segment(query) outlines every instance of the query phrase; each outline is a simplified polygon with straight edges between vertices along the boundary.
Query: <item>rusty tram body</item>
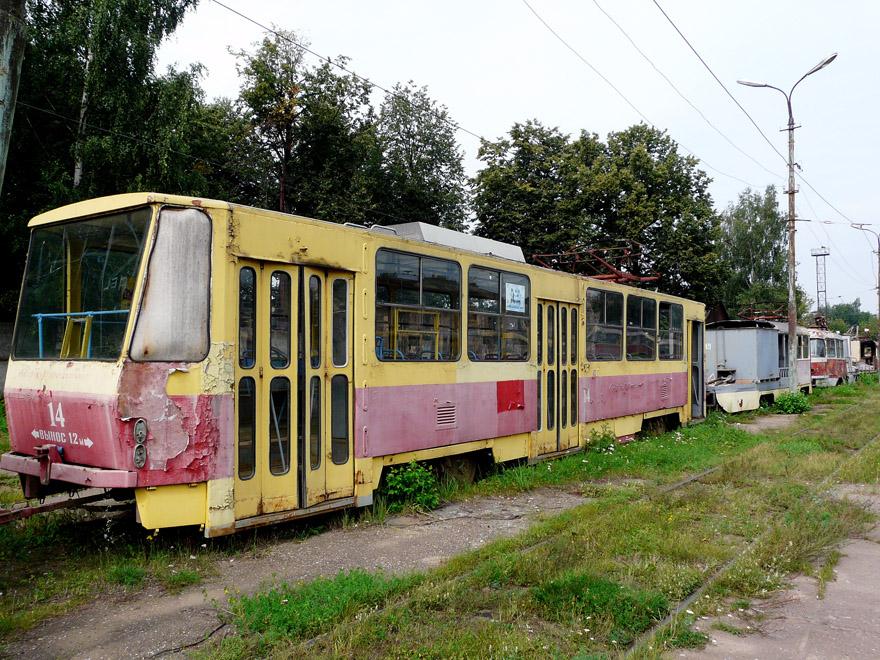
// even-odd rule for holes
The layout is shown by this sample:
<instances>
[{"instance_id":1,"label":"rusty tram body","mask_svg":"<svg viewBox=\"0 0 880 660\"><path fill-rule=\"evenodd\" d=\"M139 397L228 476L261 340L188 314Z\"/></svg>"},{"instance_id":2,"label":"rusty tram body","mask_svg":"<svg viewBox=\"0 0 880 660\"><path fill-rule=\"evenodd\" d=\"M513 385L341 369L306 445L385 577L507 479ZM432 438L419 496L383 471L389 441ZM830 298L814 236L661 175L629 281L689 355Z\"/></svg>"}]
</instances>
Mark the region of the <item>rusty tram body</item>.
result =
<instances>
[{"instance_id":1,"label":"rusty tram body","mask_svg":"<svg viewBox=\"0 0 880 660\"><path fill-rule=\"evenodd\" d=\"M688 300L527 265L516 247L417 223L384 229L346 226L209 200L137 192L82 202L48 212L31 220L31 241L5 389L11 446L0 465L20 475L26 498L92 487L135 499L138 518L147 529L199 524L207 537L338 508L370 504L386 467L412 461L537 460L583 449L593 431L608 427L617 437L631 437L653 418L682 424L704 415L703 305Z\"/></svg>"}]
</instances>

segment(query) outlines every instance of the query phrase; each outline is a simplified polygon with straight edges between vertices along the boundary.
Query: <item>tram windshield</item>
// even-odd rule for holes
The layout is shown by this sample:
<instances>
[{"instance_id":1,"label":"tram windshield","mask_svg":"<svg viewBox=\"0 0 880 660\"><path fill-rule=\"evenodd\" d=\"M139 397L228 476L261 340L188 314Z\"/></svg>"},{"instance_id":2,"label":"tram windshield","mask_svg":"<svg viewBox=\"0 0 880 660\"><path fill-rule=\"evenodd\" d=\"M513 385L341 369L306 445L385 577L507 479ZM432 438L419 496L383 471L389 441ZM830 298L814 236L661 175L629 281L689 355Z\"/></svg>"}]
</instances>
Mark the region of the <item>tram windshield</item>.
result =
<instances>
[{"instance_id":1,"label":"tram windshield","mask_svg":"<svg viewBox=\"0 0 880 660\"><path fill-rule=\"evenodd\" d=\"M146 207L126 212L77 222L38 227L33 230L17 321L13 354L15 358L40 359L114 360L120 357L131 306L133 292L153 208Z\"/></svg>"}]
</instances>

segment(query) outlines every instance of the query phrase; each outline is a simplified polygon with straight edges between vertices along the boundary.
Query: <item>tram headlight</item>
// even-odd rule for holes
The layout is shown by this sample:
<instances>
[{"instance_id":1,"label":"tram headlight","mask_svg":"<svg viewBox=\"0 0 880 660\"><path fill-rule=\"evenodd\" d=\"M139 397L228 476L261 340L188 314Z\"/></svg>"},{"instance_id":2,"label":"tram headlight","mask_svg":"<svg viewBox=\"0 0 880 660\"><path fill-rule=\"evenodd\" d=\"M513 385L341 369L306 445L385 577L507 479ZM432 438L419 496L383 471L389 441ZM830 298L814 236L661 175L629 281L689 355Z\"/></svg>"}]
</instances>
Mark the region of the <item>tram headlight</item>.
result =
<instances>
[{"instance_id":1,"label":"tram headlight","mask_svg":"<svg viewBox=\"0 0 880 660\"><path fill-rule=\"evenodd\" d=\"M145 445L141 444L137 444L134 449L133 457L133 461L134 465L137 469L141 469L145 466L147 457L147 453Z\"/></svg>"},{"instance_id":2,"label":"tram headlight","mask_svg":"<svg viewBox=\"0 0 880 660\"><path fill-rule=\"evenodd\" d=\"M141 418L136 420L134 424L133 433L135 442L140 445L146 441L147 437L147 425L145 420Z\"/></svg>"}]
</instances>

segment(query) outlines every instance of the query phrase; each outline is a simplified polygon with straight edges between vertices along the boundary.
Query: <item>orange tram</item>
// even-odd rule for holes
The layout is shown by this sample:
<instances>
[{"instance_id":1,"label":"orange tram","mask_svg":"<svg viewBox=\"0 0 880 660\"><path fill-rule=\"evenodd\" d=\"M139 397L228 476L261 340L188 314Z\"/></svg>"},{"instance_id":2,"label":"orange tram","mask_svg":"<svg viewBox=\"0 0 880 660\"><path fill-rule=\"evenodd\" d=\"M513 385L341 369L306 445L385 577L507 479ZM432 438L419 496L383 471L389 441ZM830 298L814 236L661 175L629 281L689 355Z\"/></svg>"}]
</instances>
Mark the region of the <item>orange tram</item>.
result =
<instances>
[{"instance_id":1,"label":"orange tram","mask_svg":"<svg viewBox=\"0 0 880 660\"><path fill-rule=\"evenodd\" d=\"M371 228L335 224L211 200L137 192L76 203L34 218L5 391L11 446L0 466L19 475L27 499L85 488L112 489L113 496L135 498L138 519L148 529L198 524L208 537L339 508L369 505L386 467L412 461L443 461L466 467L477 461L537 460L583 449L593 431L609 427L618 438L629 438L653 420L683 424L704 415L703 305L689 300L527 265L517 247L420 223Z\"/></svg>"}]
</instances>

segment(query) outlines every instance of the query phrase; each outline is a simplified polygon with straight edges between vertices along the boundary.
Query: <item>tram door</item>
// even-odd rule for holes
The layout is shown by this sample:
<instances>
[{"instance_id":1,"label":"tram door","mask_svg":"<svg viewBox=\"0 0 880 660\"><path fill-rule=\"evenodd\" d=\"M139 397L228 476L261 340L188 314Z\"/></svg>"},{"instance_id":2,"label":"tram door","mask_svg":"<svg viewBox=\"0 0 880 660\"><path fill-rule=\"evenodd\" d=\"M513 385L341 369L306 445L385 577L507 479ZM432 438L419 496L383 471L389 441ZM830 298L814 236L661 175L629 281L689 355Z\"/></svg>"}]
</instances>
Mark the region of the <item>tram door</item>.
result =
<instances>
[{"instance_id":1,"label":"tram door","mask_svg":"<svg viewBox=\"0 0 880 660\"><path fill-rule=\"evenodd\" d=\"M691 418L700 419L704 417L704 374L703 370L704 358L703 349L704 345L703 334L703 323L696 321L690 321L691 345L690 370L691 392Z\"/></svg>"},{"instance_id":2,"label":"tram door","mask_svg":"<svg viewBox=\"0 0 880 660\"><path fill-rule=\"evenodd\" d=\"M235 511L238 518L301 508L329 499L353 494L353 465L350 446L351 329L351 279L349 273L331 273L298 266L241 260L238 267L238 341L236 363Z\"/></svg>"},{"instance_id":3,"label":"tram door","mask_svg":"<svg viewBox=\"0 0 880 660\"><path fill-rule=\"evenodd\" d=\"M354 488L352 437L353 338L352 325L353 283L351 273L304 268L303 275L305 333L300 333L305 355L304 363L303 396L302 472L304 476L302 498L305 507L327 500L352 496Z\"/></svg>"},{"instance_id":4,"label":"tram door","mask_svg":"<svg viewBox=\"0 0 880 660\"><path fill-rule=\"evenodd\" d=\"M537 328L538 398L537 455L561 451L577 446L579 442L578 433L578 309L576 305L539 299Z\"/></svg>"}]
</instances>

